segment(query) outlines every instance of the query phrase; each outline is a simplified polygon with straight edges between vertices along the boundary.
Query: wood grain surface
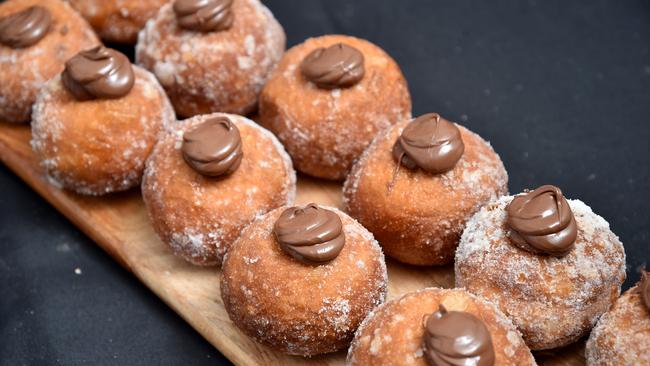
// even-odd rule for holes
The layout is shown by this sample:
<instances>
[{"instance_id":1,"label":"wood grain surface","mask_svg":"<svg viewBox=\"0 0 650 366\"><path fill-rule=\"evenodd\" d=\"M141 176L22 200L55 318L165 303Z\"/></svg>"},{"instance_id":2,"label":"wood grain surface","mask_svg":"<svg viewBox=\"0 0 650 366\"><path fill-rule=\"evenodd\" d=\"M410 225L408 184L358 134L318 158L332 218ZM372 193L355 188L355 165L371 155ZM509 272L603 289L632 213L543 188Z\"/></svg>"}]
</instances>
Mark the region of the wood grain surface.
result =
<instances>
[{"instance_id":1,"label":"wood grain surface","mask_svg":"<svg viewBox=\"0 0 650 366\"><path fill-rule=\"evenodd\" d=\"M67 192L50 185L40 170L29 144L30 131L28 126L0 123L0 160L121 264L130 271L236 365L343 365L345 357L345 351L306 359L299 357L283 355L253 341L240 332L229 320L220 297L219 281L220 269L195 267L174 256L155 234L149 222L139 190L99 197L86 197ZM453 287L453 266L423 268L403 265L388 259L389 285L389 299L410 291L432 286ZM298 177L297 203L315 202L341 207L341 185L300 176ZM539 365L584 365L584 340L563 349L534 354Z\"/></svg>"}]
</instances>

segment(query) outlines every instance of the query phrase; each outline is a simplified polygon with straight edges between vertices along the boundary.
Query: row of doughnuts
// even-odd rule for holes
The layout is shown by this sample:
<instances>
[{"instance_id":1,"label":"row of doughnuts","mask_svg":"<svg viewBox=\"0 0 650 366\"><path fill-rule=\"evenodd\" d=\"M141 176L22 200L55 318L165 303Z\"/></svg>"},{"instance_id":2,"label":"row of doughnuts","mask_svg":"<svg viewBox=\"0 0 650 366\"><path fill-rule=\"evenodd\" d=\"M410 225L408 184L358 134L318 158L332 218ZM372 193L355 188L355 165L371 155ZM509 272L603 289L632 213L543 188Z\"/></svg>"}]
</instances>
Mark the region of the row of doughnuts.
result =
<instances>
[{"instance_id":1,"label":"row of doughnuts","mask_svg":"<svg viewBox=\"0 0 650 366\"><path fill-rule=\"evenodd\" d=\"M507 173L499 157L483 138L433 112L410 119L410 94L399 67L384 51L369 42L353 37L336 35L312 38L284 53L284 30L258 0L177 0L162 6L139 34L134 65L121 53L101 46L87 24L67 5L57 0L13 0L0 5L0 116L13 123L32 118L32 146L53 183L83 194L103 194L127 189L142 183L142 193L155 230L176 254L197 265L222 264L221 294L232 321L254 339L290 354L313 355L346 348L355 337L347 359L350 364L509 364L535 364L529 351L562 347L584 336L617 298L626 273L624 248L605 221L579 200L566 200L558 187L548 186L507 197ZM638 337L647 321L648 280L623 296L595 329L587 348L588 364L615 364L620 360L647 359L647 337ZM388 256L412 265L439 265L454 262L458 290L426 289L384 304L387 277L383 250ZM344 180L344 212L314 204L294 208L295 166L299 171L325 179ZM259 108L261 126L241 116ZM99 16L105 27L117 26L118 20ZM639 331L633 332L628 318L641 319ZM459 339L471 339L470 345L454 346ZM630 334L628 343L615 338L620 334ZM173 112L189 119L177 122Z\"/></svg>"}]
</instances>

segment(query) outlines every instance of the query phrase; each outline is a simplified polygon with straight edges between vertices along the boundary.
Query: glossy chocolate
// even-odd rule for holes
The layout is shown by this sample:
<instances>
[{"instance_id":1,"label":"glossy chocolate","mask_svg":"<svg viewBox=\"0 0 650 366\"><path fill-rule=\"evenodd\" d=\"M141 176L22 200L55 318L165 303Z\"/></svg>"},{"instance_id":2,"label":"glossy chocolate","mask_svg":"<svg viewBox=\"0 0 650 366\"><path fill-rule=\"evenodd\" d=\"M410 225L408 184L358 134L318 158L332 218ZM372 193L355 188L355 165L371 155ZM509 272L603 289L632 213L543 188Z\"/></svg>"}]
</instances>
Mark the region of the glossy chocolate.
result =
<instances>
[{"instance_id":1,"label":"glossy chocolate","mask_svg":"<svg viewBox=\"0 0 650 366\"><path fill-rule=\"evenodd\" d=\"M642 271L641 276L641 280L638 286L639 293L643 303L644 303L648 311L650 311L650 272Z\"/></svg>"},{"instance_id":2,"label":"glossy chocolate","mask_svg":"<svg viewBox=\"0 0 650 366\"><path fill-rule=\"evenodd\" d=\"M509 236L512 242L523 249L536 253L541 253L556 256L563 256L571 250L577 237L577 227L575 219L570 207L559 188L551 185L544 185L532 191L515 196L506 208L507 216L507 223L510 229Z\"/></svg>"},{"instance_id":3,"label":"glossy chocolate","mask_svg":"<svg viewBox=\"0 0 650 366\"><path fill-rule=\"evenodd\" d=\"M189 166L198 172L206 176L213 177L225 176L235 171L240 165L243 157L242 142L239 130L227 117L216 117L207 120L184 133L183 138L182 151L183 157Z\"/></svg>"},{"instance_id":4,"label":"glossy chocolate","mask_svg":"<svg viewBox=\"0 0 650 366\"><path fill-rule=\"evenodd\" d=\"M63 84L77 100L104 99L119 98L129 93L136 81L131 63L125 55L115 50L100 46L80 52L65 63L65 68L61 75Z\"/></svg>"},{"instance_id":5,"label":"glossy chocolate","mask_svg":"<svg viewBox=\"0 0 650 366\"><path fill-rule=\"evenodd\" d=\"M464 153L464 144L461 137L460 131L456 125L442 118L436 113L429 113L418 117L409 123L404 129L393 146L393 156L397 163L411 169L419 168L433 174L439 174L452 170Z\"/></svg>"},{"instance_id":6,"label":"glossy chocolate","mask_svg":"<svg viewBox=\"0 0 650 366\"><path fill-rule=\"evenodd\" d=\"M48 32L52 22L52 18L49 10L41 6L31 6L19 12L0 18L0 44L16 49L29 47L35 44L43 38Z\"/></svg>"},{"instance_id":7,"label":"glossy chocolate","mask_svg":"<svg viewBox=\"0 0 650 366\"><path fill-rule=\"evenodd\" d=\"M470 313L457 311L449 311L441 304L438 310L424 319L423 351L428 364L432 366L458 366L462 365L491 366L495 364L495 354L490 333L482 321Z\"/></svg>"},{"instance_id":8,"label":"glossy chocolate","mask_svg":"<svg viewBox=\"0 0 650 366\"><path fill-rule=\"evenodd\" d=\"M320 207L313 203L300 207L291 207L284 210L275 223L274 228L274 235L281 248L288 254L302 262L308 264L324 263L335 259L343 248L345 243L345 236L341 220L335 212Z\"/></svg>"},{"instance_id":9,"label":"glossy chocolate","mask_svg":"<svg viewBox=\"0 0 650 366\"><path fill-rule=\"evenodd\" d=\"M363 54L355 48L341 43L339 43L329 47L316 49L306 56L301 64L301 71L304 77L321 88L328 89L342 88L351 86L359 82L363 77L365 73Z\"/></svg>"},{"instance_id":10,"label":"glossy chocolate","mask_svg":"<svg viewBox=\"0 0 650 366\"><path fill-rule=\"evenodd\" d=\"M234 19L232 8L233 0L176 0L173 5L173 9L176 15L177 21L180 27L189 30L201 32L208 32L219 31L228 29L232 26Z\"/></svg>"}]
</instances>

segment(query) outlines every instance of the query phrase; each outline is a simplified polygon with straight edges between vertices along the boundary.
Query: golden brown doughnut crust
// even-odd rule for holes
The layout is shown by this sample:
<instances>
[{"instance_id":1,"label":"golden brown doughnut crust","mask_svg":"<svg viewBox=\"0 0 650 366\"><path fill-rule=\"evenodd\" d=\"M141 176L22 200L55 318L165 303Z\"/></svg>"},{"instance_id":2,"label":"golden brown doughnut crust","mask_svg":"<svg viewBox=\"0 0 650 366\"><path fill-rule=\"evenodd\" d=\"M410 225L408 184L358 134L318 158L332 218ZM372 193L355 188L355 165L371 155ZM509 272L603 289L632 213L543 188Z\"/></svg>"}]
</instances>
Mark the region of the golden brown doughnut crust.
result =
<instances>
[{"instance_id":1,"label":"golden brown doughnut crust","mask_svg":"<svg viewBox=\"0 0 650 366\"><path fill-rule=\"evenodd\" d=\"M338 213L342 221L346 244L335 260L321 265L308 265L298 261L281 250L272 233L273 225L284 208L280 208L267 214L247 227L226 255L222 272L221 293L225 307L231 319L244 333L258 341L285 353L304 356L330 352L347 347L357 327L369 312L384 300L386 291L386 268L382 252L372 235L353 219L336 209L328 208Z\"/></svg>"},{"instance_id":2,"label":"golden brown doughnut crust","mask_svg":"<svg viewBox=\"0 0 650 366\"><path fill-rule=\"evenodd\" d=\"M533 351L561 347L576 341L590 330L599 318L619 296L621 283L625 280L625 255L623 246L616 235L610 231L608 223L579 200L567 200L575 217L578 228L578 235L572 250L562 258L534 254L517 247L506 237L505 207L514 197L505 196L481 209L467 224L456 253L455 271L456 287L465 287L471 292L495 303L512 321L522 333L525 341Z\"/></svg>"},{"instance_id":3,"label":"golden brown doughnut crust","mask_svg":"<svg viewBox=\"0 0 650 366\"><path fill-rule=\"evenodd\" d=\"M285 54L260 95L260 123L276 134L286 147L298 170L316 177L335 180L343 180L354 162L378 131L400 121L410 118L411 100L406 81L395 61L380 48L366 40L342 35L328 35L310 39L292 48ZM330 46L340 42L356 48L365 56L365 75L361 81L352 87L332 90L318 88L301 74L300 65L305 56L317 48Z\"/></svg>"},{"instance_id":4,"label":"golden brown doughnut crust","mask_svg":"<svg viewBox=\"0 0 650 366\"><path fill-rule=\"evenodd\" d=\"M9 122L20 123L29 121L32 106L41 87L51 78L63 70L65 61L80 51L98 45L99 41L90 27L68 4L58 0L13 0L0 3L0 17L12 14L34 5L39 5L48 9L52 17L52 23L49 32L37 43L28 48L14 49L0 44L0 122Z\"/></svg>"},{"instance_id":5,"label":"golden brown doughnut crust","mask_svg":"<svg viewBox=\"0 0 650 366\"><path fill-rule=\"evenodd\" d=\"M475 315L484 322L491 335L495 354L495 365L504 366L511 365L515 366L536 365L535 361L516 328L494 305L469 293L462 289L452 289L428 288L406 294L382 305L374 310L359 327L348 353L346 365L381 366L388 365L429 366L423 355L422 342L424 331L422 323L424 317L436 311L441 303L449 311L463 311Z\"/></svg>"},{"instance_id":6,"label":"golden brown doughnut crust","mask_svg":"<svg viewBox=\"0 0 650 366\"><path fill-rule=\"evenodd\" d=\"M163 242L167 243L176 254L196 265L220 265L224 254L243 228L256 218L277 207L292 203L295 196L295 172L284 149L273 135L245 117L218 113L210 115L203 115L179 122L160 138L148 160L142 186L142 194L155 230ZM184 161L181 150L183 132L207 119L219 116L228 117L239 129L242 141L243 159L240 166L231 174L220 179L203 176L194 170Z\"/></svg>"},{"instance_id":7,"label":"golden brown doughnut crust","mask_svg":"<svg viewBox=\"0 0 650 366\"><path fill-rule=\"evenodd\" d=\"M53 184L70 189L82 194L98 195L127 189L139 185L146 160L154 145L161 129L175 121L172 108L164 92L153 75L147 71L134 65L135 83L133 89L126 95L117 99L101 99L78 101L63 85L60 74L49 81L41 91L35 104L32 121L32 147Z\"/></svg>"},{"instance_id":8,"label":"golden brown doughnut crust","mask_svg":"<svg viewBox=\"0 0 650 366\"><path fill-rule=\"evenodd\" d=\"M143 27L148 19L154 16L161 7L170 0L67 0L90 24L104 41L132 44L136 43L138 33Z\"/></svg>"},{"instance_id":9,"label":"golden brown doughnut crust","mask_svg":"<svg viewBox=\"0 0 650 366\"><path fill-rule=\"evenodd\" d=\"M344 185L344 210L358 220L375 235L387 255L405 263L420 265L441 265L451 262L466 221L486 203L507 192L507 173L498 155L481 137L458 125L465 147L464 154L452 170L443 174L435 175L419 170L410 170L402 165L389 194L388 187L393 179L397 164L392 155L393 145L409 121L403 121L378 135L354 166Z\"/></svg>"},{"instance_id":10,"label":"golden brown doughnut crust","mask_svg":"<svg viewBox=\"0 0 650 366\"><path fill-rule=\"evenodd\" d=\"M232 7L234 22L230 29L216 32L202 33L181 29L177 24L171 3L162 7L159 12L145 27L140 33L136 49L136 61L155 74L169 95L178 115L184 117L215 112L221 112L245 115L256 109L258 96L271 71L281 57L285 47L285 37L283 29L270 12L259 0L234 0Z\"/></svg>"},{"instance_id":11,"label":"golden brown doughnut crust","mask_svg":"<svg viewBox=\"0 0 650 366\"><path fill-rule=\"evenodd\" d=\"M626 291L614 304L610 310L601 317L591 334L586 346L586 360L588 366L615 366L650 365L650 311L644 305L638 292L638 284Z\"/></svg>"}]
</instances>

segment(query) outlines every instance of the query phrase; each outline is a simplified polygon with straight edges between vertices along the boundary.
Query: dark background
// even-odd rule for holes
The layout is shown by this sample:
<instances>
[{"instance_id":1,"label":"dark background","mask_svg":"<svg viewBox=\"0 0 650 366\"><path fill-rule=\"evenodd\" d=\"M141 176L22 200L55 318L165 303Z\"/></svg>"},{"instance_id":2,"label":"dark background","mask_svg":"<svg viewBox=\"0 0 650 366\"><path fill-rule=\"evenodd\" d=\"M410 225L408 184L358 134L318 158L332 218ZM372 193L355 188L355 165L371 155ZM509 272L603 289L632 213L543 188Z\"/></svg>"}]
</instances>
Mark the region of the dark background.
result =
<instances>
[{"instance_id":1,"label":"dark background","mask_svg":"<svg viewBox=\"0 0 650 366\"><path fill-rule=\"evenodd\" d=\"M313 35L343 33L369 39L382 47L398 61L409 83L414 103L414 115L435 111L466 126L490 140L509 171L511 193L550 182L561 187L567 197L581 199L611 223L612 230L619 235L626 248L628 273L626 288L638 280L638 269L650 260L648 198L650 171L650 2L644 1L475 1L279 0L265 2L284 26L290 47ZM227 364L226 360L192 328L5 167L0 165L0 354L1 364Z\"/></svg>"}]
</instances>

